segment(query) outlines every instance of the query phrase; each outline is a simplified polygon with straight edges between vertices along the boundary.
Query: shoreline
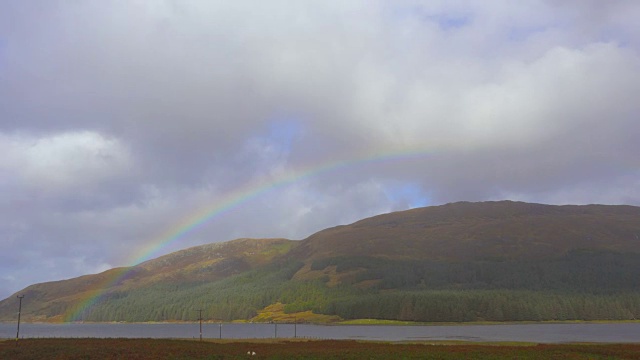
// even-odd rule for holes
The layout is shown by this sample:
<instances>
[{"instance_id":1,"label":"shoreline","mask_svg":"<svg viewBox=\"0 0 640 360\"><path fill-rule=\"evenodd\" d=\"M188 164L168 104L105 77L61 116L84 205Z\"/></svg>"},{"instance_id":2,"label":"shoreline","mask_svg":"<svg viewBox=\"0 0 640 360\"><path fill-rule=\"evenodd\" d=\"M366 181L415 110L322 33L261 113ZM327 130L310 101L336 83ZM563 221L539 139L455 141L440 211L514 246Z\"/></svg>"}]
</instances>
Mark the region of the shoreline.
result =
<instances>
[{"instance_id":1,"label":"shoreline","mask_svg":"<svg viewBox=\"0 0 640 360\"><path fill-rule=\"evenodd\" d=\"M491 325L524 325L547 324L611 324L640 323L640 319L632 320L559 320L537 321L507 321L503 322L489 321L457 322L417 322L388 320L366 319L356 319L329 323L301 322L295 324L300 325L335 326L468 326ZM190 321L160 321L138 322L115 321L99 322L84 321L64 322L30 321L21 320L20 324L57 325L82 324L117 324L124 325L131 324L146 325L187 324L198 324L198 320ZM276 321L268 322L251 322L243 320L235 320L233 321L202 321L202 324L271 324L294 325L294 322L280 322ZM0 324L17 324L17 320L11 321L0 321Z\"/></svg>"}]
</instances>

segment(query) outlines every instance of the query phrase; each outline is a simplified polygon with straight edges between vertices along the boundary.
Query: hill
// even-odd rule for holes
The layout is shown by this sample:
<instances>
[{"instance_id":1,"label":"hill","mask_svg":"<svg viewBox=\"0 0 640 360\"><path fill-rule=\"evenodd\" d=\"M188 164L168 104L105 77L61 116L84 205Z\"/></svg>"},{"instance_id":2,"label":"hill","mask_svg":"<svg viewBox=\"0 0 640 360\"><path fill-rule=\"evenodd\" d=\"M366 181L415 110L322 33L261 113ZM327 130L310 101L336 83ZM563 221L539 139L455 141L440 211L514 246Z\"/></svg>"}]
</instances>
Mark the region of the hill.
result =
<instances>
[{"instance_id":1,"label":"hill","mask_svg":"<svg viewBox=\"0 0 640 360\"><path fill-rule=\"evenodd\" d=\"M316 259L325 257L363 255L399 259L420 259L462 261L486 258L527 259L542 258L566 253L572 249L591 248L636 252L640 251L640 208L629 206L610 206L598 205L576 206L559 206L504 201L500 202L469 203L465 202L415 209L376 216L348 225L327 229L312 235L296 250L298 254Z\"/></svg>"},{"instance_id":2,"label":"hill","mask_svg":"<svg viewBox=\"0 0 640 360\"><path fill-rule=\"evenodd\" d=\"M27 320L38 320L61 321L64 315L71 313L73 308L103 292L110 293L123 293L156 285L167 286L173 284L199 284L211 282L242 273L269 263L276 257L285 253L297 243L286 239L238 239L233 241L203 245L182 250L144 262L133 267L115 268L98 274L81 276L76 278L32 285L19 292L29 300L24 302L24 310ZM0 302L0 319L7 320L15 313L13 295Z\"/></svg>"},{"instance_id":3,"label":"hill","mask_svg":"<svg viewBox=\"0 0 640 360\"><path fill-rule=\"evenodd\" d=\"M282 309L285 313L324 314L330 319L371 318L428 321L607 319L632 319L640 316L640 208L631 206L588 205L584 206L559 206L504 201L476 203L464 202L409 210L376 216L353 223L320 231L301 241L278 239L242 239L219 244L209 244L180 251L128 268L115 269L99 274L30 286L19 293L25 295L24 314L28 319L63 320L65 314L81 314L71 320L116 321L162 321L195 319L191 309L205 308L208 318L225 320L244 319L268 320L265 309ZM15 311L14 296L0 302L0 319L10 320ZM100 294L96 302L88 305L84 299L94 296Z\"/></svg>"}]
</instances>

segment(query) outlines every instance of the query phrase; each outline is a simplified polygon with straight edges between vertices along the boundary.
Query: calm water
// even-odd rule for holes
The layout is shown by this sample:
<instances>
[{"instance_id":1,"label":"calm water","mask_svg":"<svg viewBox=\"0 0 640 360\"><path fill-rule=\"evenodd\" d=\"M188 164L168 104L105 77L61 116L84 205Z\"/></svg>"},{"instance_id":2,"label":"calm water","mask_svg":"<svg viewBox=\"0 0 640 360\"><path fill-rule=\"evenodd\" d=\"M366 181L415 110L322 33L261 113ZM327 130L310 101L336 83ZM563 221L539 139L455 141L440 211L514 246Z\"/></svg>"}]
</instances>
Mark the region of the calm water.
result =
<instances>
[{"instance_id":1,"label":"calm water","mask_svg":"<svg viewBox=\"0 0 640 360\"><path fill-rule=\"evenodd\" d=\"M316 325L268 324L203 324L203 338L270 338L277 337L282 338L301 337L323 339L350 339L400 341L458 340L469 341L522 341L544 343L579 342L601 342L640 343L640 323L627 323L623 324L542 324L496 325L434 326L381 326L365 325L361 326L349 325L332 326ZM91 337L162 338L199 338L198 323L190 324L39 324L21 323L20 330L20 338L49 337ZM16 338L17 323L0 323L0 338Z\"/></svg>"}]
</instances>

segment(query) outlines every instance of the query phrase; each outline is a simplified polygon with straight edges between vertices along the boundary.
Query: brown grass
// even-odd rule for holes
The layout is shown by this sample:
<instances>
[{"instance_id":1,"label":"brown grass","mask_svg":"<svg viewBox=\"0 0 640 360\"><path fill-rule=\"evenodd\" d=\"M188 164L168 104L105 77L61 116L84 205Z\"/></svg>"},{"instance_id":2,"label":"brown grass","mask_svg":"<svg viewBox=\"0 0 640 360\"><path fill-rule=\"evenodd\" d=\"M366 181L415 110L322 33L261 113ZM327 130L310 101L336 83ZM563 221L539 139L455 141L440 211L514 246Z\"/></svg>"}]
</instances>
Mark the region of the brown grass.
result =
<instances>
[{"instance_id":1,"label":"brown grass","mask_svg":"<svg viewBox=\"0 0 640 360\"><path fill-rule=\"evenodd\" d=\"M17 342L10 340L0 342L0 359L28 360L53 359L226 359L420 359L640 359L640 344L609 344L603 345L577 344L517 346L464 344L458 345L421 344L405 344L374 342L346 341L299 341L286 340L254 341L248 340L202 341L167 339L25 339ZM246 355L254 351L257 355Z\"/></svg>"}]
</instances>

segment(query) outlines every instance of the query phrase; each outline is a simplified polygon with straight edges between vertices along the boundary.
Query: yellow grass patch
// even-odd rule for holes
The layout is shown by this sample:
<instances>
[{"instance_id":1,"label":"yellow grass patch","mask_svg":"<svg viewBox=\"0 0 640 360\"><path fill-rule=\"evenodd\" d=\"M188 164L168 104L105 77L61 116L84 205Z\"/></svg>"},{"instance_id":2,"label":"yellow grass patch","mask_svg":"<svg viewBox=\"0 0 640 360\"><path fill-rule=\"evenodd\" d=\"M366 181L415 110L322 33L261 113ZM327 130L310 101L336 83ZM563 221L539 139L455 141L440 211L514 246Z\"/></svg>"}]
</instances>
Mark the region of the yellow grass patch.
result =
<instances>
[{"instance_id":1,"label":"yellow grass patch","mask_svg":"<svg viewBox=\"0 0 640 360\"><path fill-rule=\"evenodd\" d=\"M318 314L313 313L312 311L308 311L292 313L284 313L284 304L279 302L268 306L263 309L258 311L258 315L251 319L252 322L274 322L291 323L295 322L302 323L333 323L341 320L341 318L337 316Z\"/></svg>"}]
</instances>

